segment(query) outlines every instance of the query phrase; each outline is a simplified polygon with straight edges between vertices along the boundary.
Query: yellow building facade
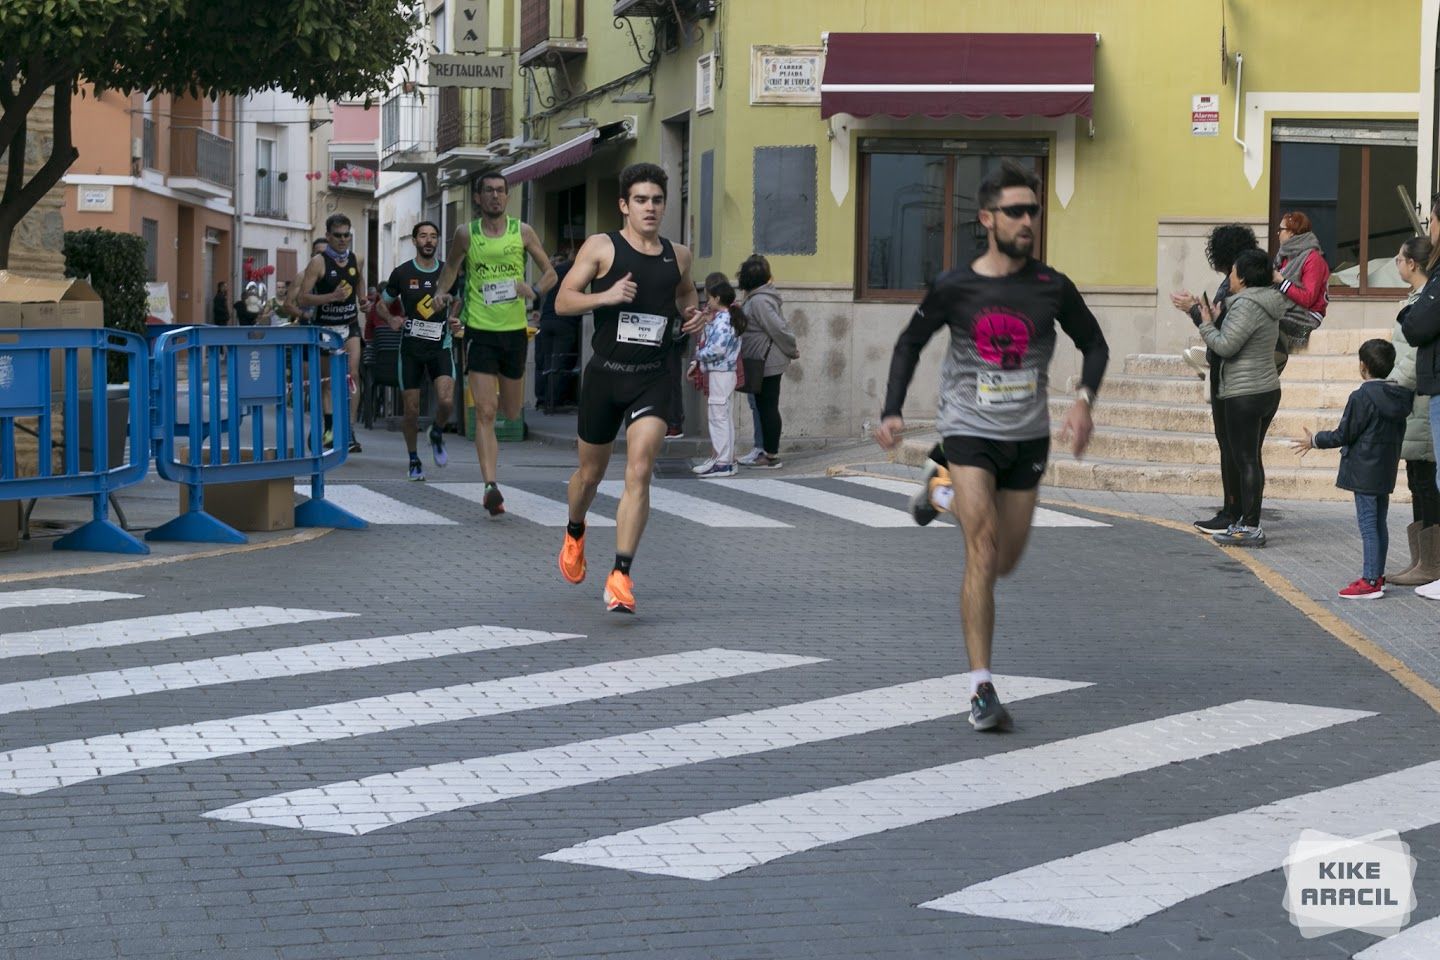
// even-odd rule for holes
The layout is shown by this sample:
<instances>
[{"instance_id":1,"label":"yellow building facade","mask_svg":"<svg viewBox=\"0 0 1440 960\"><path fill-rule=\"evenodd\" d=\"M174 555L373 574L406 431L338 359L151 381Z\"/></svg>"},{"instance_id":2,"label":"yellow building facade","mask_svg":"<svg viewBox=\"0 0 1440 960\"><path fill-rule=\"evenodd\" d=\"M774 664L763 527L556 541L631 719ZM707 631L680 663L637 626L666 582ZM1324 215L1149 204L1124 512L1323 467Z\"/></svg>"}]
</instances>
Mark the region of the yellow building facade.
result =
<instances>
[{"instance_id":1,"label":"yellow building facade","mask_svg":"<svg viewBox=\"0 0 1440 960\"><path fill-rule=\"evenodd\" d=\"M1393 0L1382 9L1335 0L1192 3L1146 0L908 4L858 0L519 0L504 15L520 65L515 134L544 149L508 167L525 214L551 251L576 246L585 234L617 227L616 176L631 161L658 161L672 176L666 234L693 247L697 279L713 269L732 273L752 251L768 255L802 348L782 395L787 435L854 435L879 412L890 348L929 279L975 250L974 187L1006 155L1034 165L1044 181L1043 256L1080 286L1111 340L1113 354L1178 351L1194 331L1168 304L1171 289L1215 287L1203 255L1204 237L1215 223L1247 222L1266 244L1282 209L1309 212L1334 270L1328 326L1388 325L1398 296L1391 258L1435 188L1435 49L1440 0ZM1027 39L1042 33L1093 38L1093 88L1084 111L1032 115L983 87L1035 87L1014 77L1049 76ZM938 34L1000 48L1014 69L998 85L971 71L962 107L936 111L913 81L926 44L906 45ZM827 86L881 46L879 34L898 34L893 77L869 81L891 99L876 116L822 115ZM940 348L932 346L908 407L913 418L932 412ZM1063 344L1053 373L1059 379L1074 369L1072 353Z\"/></svg>"}]
</instances>

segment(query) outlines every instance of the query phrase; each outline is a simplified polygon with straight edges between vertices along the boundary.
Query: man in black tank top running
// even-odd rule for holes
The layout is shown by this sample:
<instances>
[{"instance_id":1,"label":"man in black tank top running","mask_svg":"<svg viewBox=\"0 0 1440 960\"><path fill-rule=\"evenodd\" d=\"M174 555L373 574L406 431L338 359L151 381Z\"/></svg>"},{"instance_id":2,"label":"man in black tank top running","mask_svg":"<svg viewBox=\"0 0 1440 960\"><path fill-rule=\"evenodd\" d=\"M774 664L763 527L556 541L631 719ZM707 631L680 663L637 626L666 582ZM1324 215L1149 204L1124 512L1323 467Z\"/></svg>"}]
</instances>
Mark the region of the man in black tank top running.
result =
<instances>
[{"instance_id":1,"label":"man in black tank top running","mask_svg":"<svg viewBox=\"0 0 1440 960\"><path fill-rule=\"evenodd\" d=\"M361 453L361 446L354 433L358 418L361 350L360 319L369 310L370 302L365 292L363 265L352 249L353 229L349 217L337 212L326 219L326 248L312 257L300 279L301 289L296 301L301 308L315 308L314 324L333 330L344 338L349 368L349 452ZM324 393L326 446L330 441L332 400L327 378Z\"/></svg>"},{"instance_id":2,"label":"man in black tank top running","mask_svg":"<svg viewBox=\"0 0 1440 960\"><path fill-rule=\"evenodd\" d=\"M695 333L704 325L690 271L692 258L689 250L658 235L666 203L667 174L655 164L643 163L630 165L621 173L619 205L625 223L621 230L587 238L556 296L555 311L563 317L594 313L593 355L583 374L577 422L579 467L569 482L569 520L559 559L561 573L569 583L581 583L586 575L584 544L586 515L608 466L617 432L624 426L627 444L626 486L617 511L616 562L605 584L604 598L608 611L634 613L636 606L630 568L649 514L649 491L654 462L664 441L671 405L669 356L681 318L684 332Z\"/></svg>"}]
</instances>

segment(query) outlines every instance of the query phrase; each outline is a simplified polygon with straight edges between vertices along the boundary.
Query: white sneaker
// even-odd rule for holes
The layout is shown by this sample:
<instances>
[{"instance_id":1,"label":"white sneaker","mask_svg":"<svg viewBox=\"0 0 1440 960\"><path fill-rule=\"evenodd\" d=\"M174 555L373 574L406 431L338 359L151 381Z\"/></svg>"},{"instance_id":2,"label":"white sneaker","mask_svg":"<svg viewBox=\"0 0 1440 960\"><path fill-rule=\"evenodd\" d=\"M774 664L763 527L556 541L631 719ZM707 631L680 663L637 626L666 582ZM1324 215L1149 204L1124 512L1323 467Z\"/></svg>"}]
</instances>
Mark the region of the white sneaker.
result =
<instances>
[{"instance_id":1,"label":"white sneaker","mask_svg":"<svg viewBox=\"0 0 1440 960\"><path fill-rule=\"evenodd\" d=\"M1209 367L1206 357L1206 347L1192 346L1182 351L1182 359L1190 366L1203 378L1208 376Z\"/></svg>"},{"instance_id":2,"label":"white sneaker","mask_svg":"<svg viewBox=\"0 0 1440 960\"><path fill-rule=\"evenodd\" d=\"M704 474L714 466L717 461L712 457L705 460L691 468L693 473L697 475Z\"/></svg>"},{"instance_id":3,"label":"white sneaker","mask_svg":"<svg viewBox=\"0 0 1440 960\"><path fill-rule=\"evenodd\" d=\"M1440 600L1440 580L1438 580L1418 587L1414 590L1417 595L1427 599L1436 600Z\"/></svg>"},{"instance_id":4,"label":"white sneaker","mask_svg":"<svg viewBox=\"0 0 1440 960\"><path fill-rule=\"evenodd\" d=\"M723 464L718 462L711 465L709 469L703 473L699 474L699 479L718 479L731 478L735 476L737 471L734 463L727 463Z\"/></svg>"},{"instance_id":5,"label":"white sneaker","mask_svg":"<svg viewBox=\"0 0 1440 960\"><path fill-rule=\"evenodd\" d=\"M757 446L749 453L739 458L736 462L743 466L753 466L764 454L763 448Z\"/></svg>"}]
</instances>

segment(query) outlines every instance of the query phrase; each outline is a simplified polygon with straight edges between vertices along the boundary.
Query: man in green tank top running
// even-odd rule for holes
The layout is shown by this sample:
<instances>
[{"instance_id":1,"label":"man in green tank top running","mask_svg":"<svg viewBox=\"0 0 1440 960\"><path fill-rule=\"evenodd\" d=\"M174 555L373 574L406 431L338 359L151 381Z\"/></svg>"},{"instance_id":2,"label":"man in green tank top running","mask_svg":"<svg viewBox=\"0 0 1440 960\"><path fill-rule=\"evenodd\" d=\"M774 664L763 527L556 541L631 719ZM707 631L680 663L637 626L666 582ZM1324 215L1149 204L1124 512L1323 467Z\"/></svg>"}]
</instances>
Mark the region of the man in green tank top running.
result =
<instances>
[{"instance_id":1,"label":"man in green tank top running","mask_svg":"<svg viewBox=\"0 0 1440 960\"><path fill-rule=\"evenodd\" d=\"M474 201L482 217L458 227L448 249L436 299L437 307L445 307L462 266L466 276L461 317L464 325L467 382L476 410L475 443L485 488L482 504L493 519L503 513L503 498L497 484L498 448L494 425L498 411L511 421L520 415L527 348L527 302L556 284L556 273L533 228L506 214L509 183L499 171L481 174L474 183ZM543 274L534 289L524 280L527 254Z\"/></svg>"}]
</instances>

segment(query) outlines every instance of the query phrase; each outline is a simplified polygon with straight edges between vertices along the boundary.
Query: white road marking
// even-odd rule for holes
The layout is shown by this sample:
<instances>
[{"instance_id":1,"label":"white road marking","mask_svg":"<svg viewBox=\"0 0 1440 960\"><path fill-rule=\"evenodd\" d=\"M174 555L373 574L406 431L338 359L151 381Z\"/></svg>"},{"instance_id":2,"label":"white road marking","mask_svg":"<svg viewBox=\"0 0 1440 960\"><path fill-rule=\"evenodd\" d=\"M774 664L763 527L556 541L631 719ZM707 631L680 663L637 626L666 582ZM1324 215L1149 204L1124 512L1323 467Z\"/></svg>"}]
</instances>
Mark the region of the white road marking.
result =
<instances>
[{"instance_id":1,"label":"white road marking","mask_svg":"<svg viewBox=\"0 0 1440 960\"><path fill-rule=\"evenodd\" d=\"M713 648L691 652L600 663L588 666L328 704L308 708L249 715L41 745L0 754L0 793L29 795L108 776L283 747L347 739L369 734L588 701L645 691L820 662L821 658L756 653Z\"/></svg>"},{"instance_id":2,"label":"white road marking","mask_svg":"<svg viewBox=\"0 0 1440 960\"><path fill-rule=\"evenodd\" d=\"M1433 918L1427 921L1411 926L1355 955L1353 960L1433 960L1440 955L1440 918Z\"/></svg>"},{"instance_id":3,"label":"white road marking","mask_svg":"<svg viewBox=\"0 0 1440 960\"><path fill-rule=\"evenodd\" d=\"M593 839L543 857L550 860L710 881L790 855L873 834L1026 799L1187 760L1269 742L1374 715L1365 712L1252 700L1246 700L1009 752L737 807Z\"/></svg>"},{"instance_id":4,"label":"white road marking","mask_svg":"<svg viewBox=\"0 0 1440 960\"><path fill-rule=\"evenodd\" d=\"M514 487L501 486L505 512L546 527L564 528L568 522L568 505L565 501L546 498ZM451 495L479 504L483 501L484 483L434 483L430 487ZM587 519L587 527L615 527L614 520L597 515L592 510Z\"/></svg>"},{"instance_id":5,"label":"white road marking","mask_svg":"<svg viewBox=\"0 0 1440 960\"><path fill-rule=\"evenodd\" d=\"M264 606L254 606L167 614L5 634L0 634L0 659L12 657L102 648L206 635L221 632L349 617L355 615L350 613Z\"/></svg>"},{"instance_id":6,"label":"white road marking","mask_svg":"<svg viewBox=\"0 0 1440 960\"><path fill-rule=\"evenodd\" d=\"M1281 867L1290 847L1304 828L1345 836L1359 836L1390 829L1404 832L1440 823L1440 765L1439 761L1157 832L1018 871L920 905L932 909L1103 931L1116 931L1191 898ZM1440 951L1433 946L1416 955L1432 960ZM1392 954L1376 953L1388 960Z\"/></svg>"},{"instance_id":7,"label":"white road marking","mask_svg":"<svg viewBox=\"0 0 1440 960\"><path fill-rule=\"evenodd\" d=\"M968 674L959 674L697 722L532 750L420 767L294 791L231 805L206 814L212 818L354 835L360 835L440 813L621 777L764 752L909 725L965 712ZM1002 680L1011 699L1019 700L1085 687L1087 683L1027 677L1007 677Z\"/></svg>"},{"instance_id":8,"label":"white road marking","mask_svg":"<svg viewBox=\"0 0 1440 960\"><path fill-rule=\"evenodd\" d=\"M74 589L33 589L0 593L0 610L80 603L84 603L123 599L140 599L143 595Z\"/></svg>"},{"instance_id":9,"label":"white road marking","mask_svg":"<svg viewBox=\"0 0 1440 960\"><path fill-rule=\"evenodd\" d=\"M790 524L652 484L650 491L650 503L652 510L677 516L708 527L717 528L790 528ZM623 493L624 481L602 481L598 491L605 496L618 499Z\"/></svg>"},{"instance_id":10,"label":"white road marking","mask_svg":"<svg viewBox=\"0 0 1440 960\"><path fill-rule=\"evenodd\" d=\"M1074 528L1097 527L1109 527L1110 524L1037 506L1032 523L1032 527ZM904 494L908 496L913 495L919 486L918 482L892 478L860 476L842 476L834 478L850 483L884 491ZM941 519L952 520L950 516L945 516Z\"/></svg>"},{"instance_id":11,"label":"white road marking","mask_svg":"<svg viewBox=\"0 0 1440 960\"><path fill-rule=\"evenodd\" d=\"M874 528L897 528L914 527L915 523L907 511L891 508L817 488L771 479L737 479L716 482L748 494L800 507L840 519Z\"/></svg>"},{"instance_id":12,"label":"white road marking","mask_svg":"<svg viewBox=\"0 0 1440 960\"><path fill-rule=\"evenodd\" d=\"M581 635L543 632L481 625L428 632L333 642L261 651L197 660L0 684L0 714L165 691L260 679L303 675L335 670L346 670L576 638Z\"/></svg>"},{"instance_id":13,"label":"white road marking","mask_svg":"<svg viewBox=\"0 0 1440 960\"><path fill-rule=\"evenodd\" d=\"M327 484L325 488L325 499L373 524L380 525L457 525L457 522L432 512L405 503L397 499L356 484ZM295 492L308 497L310 493L310 483L295 484Z\"/></svg>"}]
</instances>

